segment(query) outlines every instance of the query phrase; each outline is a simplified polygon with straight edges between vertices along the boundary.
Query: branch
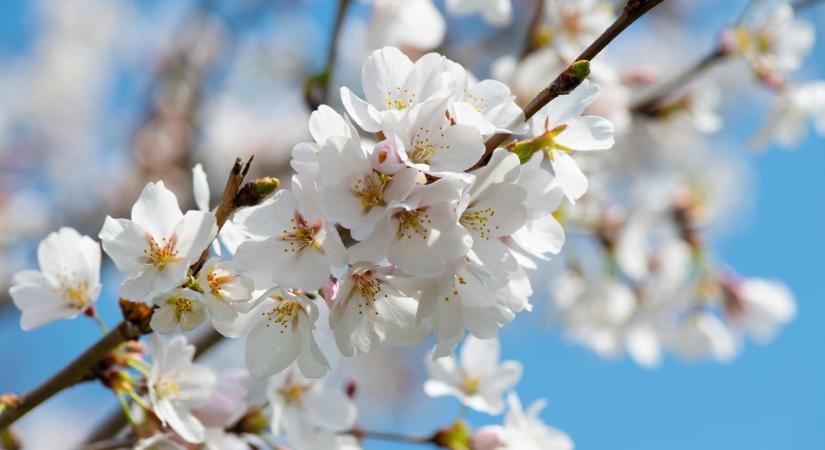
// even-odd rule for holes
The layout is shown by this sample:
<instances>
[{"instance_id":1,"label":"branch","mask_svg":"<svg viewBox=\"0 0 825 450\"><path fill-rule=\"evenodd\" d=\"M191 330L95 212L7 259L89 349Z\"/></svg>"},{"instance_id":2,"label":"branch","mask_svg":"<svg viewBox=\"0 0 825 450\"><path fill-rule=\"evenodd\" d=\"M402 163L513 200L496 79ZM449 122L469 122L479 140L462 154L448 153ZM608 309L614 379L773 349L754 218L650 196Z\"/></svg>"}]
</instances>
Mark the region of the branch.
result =
<instances>
[{"instance_id":1,"label":"branch","mask_svg":"<svg viewBox=\"0 0 825 450\"><path fill-rule=\"evenodd\" d=\"M339 0L338 6L334 20L324 68L322 71L308 78L305 84L304 89L305 100L310 110L315 110L322 104L328 104L330 101L330 89L332 84L334 71L337 58L339 39L344 19L350 0Z\"/></svg>"},{"instance_id":2,"label":"branch","mask_svg":"<svg viewBox=\"0 0 825 450\"><path fill-rule=\"evenodd\" d=\"M534 0L534 8L532 12L523 44L519 56L521 60L532 53L540 47L536 34L544 12L544 4L545 0Z\"/></svg>"},{"instance_id":3,"label":"branch","mask_svg":"<svg viewBox=\"0 0 825 450\"><path fill-rule=\"evenodd\" d=\"M76 359L51 378L22 397L12 406L5 406L0 413L0 430L7 428L18 419L45 401L63 390L84 381L96 379L96 369L105 358L121 344L127 341L138 339L142 335L151 333L150 322L153 310L143 303L130 302L121 298L121 308L124 314L124 320L114 329L94 344ZM240 206L249 206L261 200L274 190L278 184L276 179L267 178L254 180L241 187L243 180L249 169L252 159L251 157L244 166L238 157L229 174L221 203L215 212L219 231L233 212ZM198 261L190 267L194 276L199 271L209 254L208 246L201 255Z\"/></svg>"},{"instance_id":4,"label":"branch","mask_svg":"<svg viewBox=\"0 0 825 450\"><path fill-rule=\"evenodd\" d=\"M108 442L121 430L129 424L120 407L115 410L111 411L110 415L100 424L91 433L86 440L87 446L84 450L98 449L94 445L101 442ZM218 333L212 328L208 332L202 335L192 343L195 347L195 354L194 358L197 360L210 350L210 349L223 340L223 336Z\"/></svg>"},{"instance_id":5,"label":"branch","mask_svg":"<svg viewBox=\"0 0 825 450\"><path fill-rule=\"evenodd\" d=\"M682 73L658 87L644 99L631 106L631 111L640 114L650 116L654 116L667 98L686 85L691 81L715 65L725 60L730 55L720 46L717 47ZM821 2L821 0L798 0L790 4L796 12L800 12Z\"/></svg>"},{"instance_id":6,"label":"branch","mask_svg":"<svg viewBox=\"0 0 825 450\"><path fill-rule=\"evenodd\" d=\"M56 394L67 388L82 382L94 379L94 369L107 355L121 344L128 341L137 339L144 334L151 332L149 325L151 313L128 317L116 327L64 368L45 382L20 398L18 404L14 407L6 407L0 414L0 430L7 428L17 420L36 407Z\"/></svg>"},{"instance_id":7,"label":"branch","mask_svg":"<svg viewBox=\"0 0 825 450\"><path fill-rule=\"evenodd\" d=\"M615 21L588 47L547 87L534 97L524 109L525 120L528 120L538 111L556 97L568 94L578 86L583 80L573 75L578 72L576 65L585 62L589 62L626 29L639 18L665 0L628 0L621 13ZM485 145L485 152L481 159L469 170L477 169L487 164L494 150L502 144L510 135L505 133L498 133L488 139Z\"/></svg>"},{"instance_id":8,"label":"branch","mask_svg":"<svg viewBox=\"0 0 825 450\"><path fill-rule=\"evenodd\" d=\"M241 186L246 175L249 169L254 156L252 156L243 166L240 158L236 158L235 162L229 174L224 190L221 202L215 213L216 219L217 229L216 239L225 223L238 206L235 200L241 190ZM199 258L191 267L192 275L196 276L202 267L209 255L210 248L208 246L201 254Z\"/></svg>"},{"instance_id":9,"label":"branch","mask_svg":"<svg viewBox=\"0 0 825 450\"><path fill-rule=\"evenodd\" d=\"M720 47L704 57L686 71L658 87L645 99L631 106L631 111L637 113L650 116L655 115L661 105L668 97L695 78L717 63L725 59L729 55Z\"/></svg>"}]
</instances>

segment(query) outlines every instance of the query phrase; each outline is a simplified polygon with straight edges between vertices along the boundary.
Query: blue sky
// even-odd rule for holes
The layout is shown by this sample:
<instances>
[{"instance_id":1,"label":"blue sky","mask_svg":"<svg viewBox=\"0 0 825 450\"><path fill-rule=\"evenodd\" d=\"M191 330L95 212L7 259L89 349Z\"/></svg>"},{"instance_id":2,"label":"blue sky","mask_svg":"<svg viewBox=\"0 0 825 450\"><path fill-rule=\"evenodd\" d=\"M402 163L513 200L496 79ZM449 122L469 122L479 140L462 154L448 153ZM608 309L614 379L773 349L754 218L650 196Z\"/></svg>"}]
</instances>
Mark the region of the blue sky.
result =
<instances>
[{"instance_id":1,"label":"blue sky","mask_svg":"<svg viewBox=\"0 0 825 450\"><path fill-rule=\"evenodd\" d=\"M556 330L540 327L536 316L523 315L503 332L502 357L522 360L527 371L517 390L526 404L542 396L550 402L543 416L547 422L570 433L579 449L692 450L733 450L825 449L825 325L825 299L822 294L825 277L822 261L825 251L825 143L821 137L810 136L796 151L786 152L773 148L762 154L748 154L743 144L737 152L753 166L755 178L754 189L746 194L754 205L741 219L736 229L714 244L717 257L744 275L781 279L793 289L799 305L799 317L766 347L749 343L739 357L730 364L705 363L689 364L670 358L660 370L644 371L628 360L606 361L564 341ZM0 376L0 392L27 389L74 357L98 333L90 323L59 323L37 332L25 333L19 330L16 311L7 311L0 319L0 359L6 362ZM404 409L375 426L424 433L454 417L459 408L451 399L432 399L427 415L404 417ZM27 40L25 2L5 2L0 8L0 44L3 52L20 52ZM759 117L745 112L731 119L725 136L729 142L744 142L759 124ZM711 34L733 8L728 7L691 18L698 29ZM803 75L808 78L821 78L825 65L825 42L821 38ZM100 399L98 386L85 386L61 396L55 403L69 405L75 400ZM825 8L819 7L806 14L825 28ZM418 447L369 442L367 449L397 449ZM114 305L100 305L110 324L117 320ZM469 414L472 424L488 423L494 420L483 415ZM537 285L534 303L543 303L546 292L545 286ZM104 293L103 299L116 297Z\"/></svg>"}]
</instances>

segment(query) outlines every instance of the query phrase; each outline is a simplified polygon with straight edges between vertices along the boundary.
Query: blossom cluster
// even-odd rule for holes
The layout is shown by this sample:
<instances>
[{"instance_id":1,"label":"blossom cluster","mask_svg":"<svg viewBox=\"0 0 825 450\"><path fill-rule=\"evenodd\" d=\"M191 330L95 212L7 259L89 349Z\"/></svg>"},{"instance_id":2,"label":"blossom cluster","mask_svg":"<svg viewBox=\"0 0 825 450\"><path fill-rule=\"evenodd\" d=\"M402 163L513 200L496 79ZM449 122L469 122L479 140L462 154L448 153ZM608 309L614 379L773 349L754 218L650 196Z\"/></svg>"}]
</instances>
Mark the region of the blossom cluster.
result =
<instances>
[{"instance_id":1,"label":"blossom cluster","mask_svg":"<svg viewBox=\"0 0 825 450\"><path fill-rule=\"evenodd\" d=\"M549 279L550 313L568 338L609 359L627 354L643 367L658 367L669 351L687 359L731 360L741 349L746 338L766 342L797 314L793 295L782 282L743 276L717 261L708 246L708 230L735 202L736 174L722 157L706 149L707 138L725 125L716 110L721 92L708 84L698 84L651 103L630 94L659 80L655 71L610 61L584 62L574 90L556 97L527 119L520 106L566 68L617 16L608 3L597 0L546 1L522 55L501 57L492 66L493 79L479 80L460 64L434 52L412 59L399 48L425 50L438 46L444 35L443 19L430 0L374 0L369 33L374 49L361 67L361 89L340 88L340 111L323 104L309 114L309 141L293 146L290 162L294 174L281 190L269 183L253 205L231 204L231 215L212 206L205 170L198 164L191 170L196 210L182 211L177 197L162 180L145 185L127 218L106 218L96 240L65 227L42 240L36 256L41 269L18 272L9 291L26 330L83 314L99 320L94 306L100 294L101 248L125 278L118 292L124 302L144 303L151 311L151 346L131 342L114 351L101 378L122 401L138 438L135 449L243 449L287 444L291 449L358 449L364 436L355 407L356 382L342 388L330 380L341 360L374 352L386 344L404 346L435 342L424 363L431 378L422 386L427 396L453 396L470 409L493 415L508 413L502 426L487 426L469 433L459 421L432 439L455 439L476 450L519 449L573 449L571 438L538 419L543 400L524 410L514 390L524 370L518 361L499 362L498 333L521 313L531 311L535 279ZM814 31L786 4L745 16L721 38L719 57L742 59L759 82L777 91L776 106L756 141L791 145L803 138L807 119L825 134L825 89L820 81L791 85L787 74L798 69L814 43ZM203 326L228 338L243 339L245 367L220 371L194 361L195 348L182 336L160 338ZM506 27L514 19L510 0L447 0L447 11L457 15L480 14L491 26ZM504 145L490 144L504 134Z\"/></svg>"}]
</instances>

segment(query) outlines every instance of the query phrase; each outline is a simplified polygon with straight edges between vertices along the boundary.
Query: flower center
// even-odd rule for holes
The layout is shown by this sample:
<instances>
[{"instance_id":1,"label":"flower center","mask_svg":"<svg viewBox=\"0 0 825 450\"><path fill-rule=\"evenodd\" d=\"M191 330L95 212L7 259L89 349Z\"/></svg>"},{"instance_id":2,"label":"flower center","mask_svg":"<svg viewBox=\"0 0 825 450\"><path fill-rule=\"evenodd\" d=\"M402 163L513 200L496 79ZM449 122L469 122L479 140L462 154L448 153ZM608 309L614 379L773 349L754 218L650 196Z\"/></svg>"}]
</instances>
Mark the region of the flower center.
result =
<instances>
[{"instance_id":1,"label":"flower center","mask_svg":"<svg viewBox=\"0 0 825 450\"><path fill-rule=\"evenodd\" d=\"M58 294L60 298L67 302L73 307L77 309L82 309L87 306L90 301L88 290L88 282L84 280L77 281L73 280L72 281L67 277L60 277L60 282L59 287L55 288L54 292Z\"/></svg>"},{"instance_id":2,"label":"flower center","mask_svg":"<svg viewBox=\"0 0 825 450\"><path fill-rule=\"evenodd\" d=\"M374 206L385 206L384 197L384 189L391 179L391 176L372 171L370 174L358 179L353 187L354 195L359 198L365 214L368 213Z\"/></svg>"},{"instance_id":3,"label":"flower center","mask_svg":"<svg viewBox=\"0 0 825 450\"><path fill-rule=\"evenodd\" d=\"M399 238L412 238L417 236L426 239L428 236L428 226L432 222L426 210L423 209L409 211L403 210L395 214L395 217L398 221L398 229L397 234Z\"/></svg>"},{"instance_id":4,"label":"flower center","mask_svg":"<svg viewBox=\"0 0 825 450\"><path fill-rule=\"evenodd\" d=\"M174 307L175 311L175 318L177 322L180 322L183 314L186 313L191 313L193 309L193 304L192 300L182 296L174 296L169 298L166 302Z\"/></svg>"},{"instance_id":5,"label":"flower center","mask_svg":"<svg viewBox=\"0 0 825 450\"><path fill-rule=\"evenodd\" d=\"M207 275L207 282L209 286L211 293L216 297L222 299L224 296L222 292L222 286L227 283L233 280L236 277L224 271L219 272L218 270L211 270Z\"/></svg>"},{"instance_id":6,"label":"flower center","mask_svg":"<svg viewBox=\"0 0 825 450\"><path fill-rule=\"evenodd\" d=\"M270 327L273 323L277 326L281 327L280 333L283 334L286 329L293 325L297 325L299 320L299 313L304 308L298 301L287 299L280 295L271 297L278 302L268 311L261 314L267 319L266 327Z\"/></svg>"},{"instance_id":7,"label":"flower center","mask_svg":"<svg viewBox=\"0 0 825 450\"><path fill-rule=\"evenodd\" d=\"M419 127L414 136L412 142L412 151L408 153L410 160L416 163L428 163L429 158L436 154L438 150L450 150L450 145L442 145L436 146L432 137L433 133L429 128ZM442 129L438 129L439 138L444 139L444 134Z\"/></svg>"},{"instance_id":8,"label":"flower center","mask_svg":"<svg viewBox=\"0 0 825 450\"><path fill-rule=\"evenodd\" d=\"M489 223L492 217L495 216L495 210L488 207L486 208L469 208L461 215L459 222L466 228L472 231L482 239L489 240L492 236ZM495 230L499 230L499 226L495 225Z\"/></svg>"},{"instance_id":9,"label":"flower center","mask_svg":"<svg viewBox=\"0 0 825 450\"><path fill-rule=\"evenodd\" d=\"M174 234L169 238L163 238L159 244L152 235L146 234L148 248L144 249L144 253L149 263L157 267L158 270L163 270L169 264L180 260L176 247L178 236Z\"/></svg>"},{"instance_id":10,"label":"flower center","mask_svg":"<svg viewBox=\"0 0 825 450\"><path fill-rule=\"evenodd\" d=\"M293 217L290 221L290 230L284 230L282 235L278 239L289 243L289 248L283 251L296 253L302 251L307 248L311 248L322 253L321 245L316 238L322 229L323 222L320 218L315 224L310 224L301 214L296 211Z\"/></svg>"},{"instance_id":11,"label":"flower center","mask_svg":"<svg viewBox=\"0 0 825 450\"><path fill-rule=\"evenodd\" d=\"M286 404L293 405L300 405L304 394L308 391L310 386L307 384L296 384L298 383L285 386L278 389L277 392L283 399Z\"/></svg>"},{"instance_id":12,"label":"flower center","mask_svg":"<svg viewBox=\"0 0 825 450\"><path fill-rule=\"evenodd\" d=\"M467 395L474 395L478 393L481 382L481 377L473 377L463 376L463 384L462 391Z\"/></svg>"},{"instance_id":13,"label":"flower center","mask_svg":"<svg viewBox=\"0 0 825 450\"><path fill-rule=\"evenodd\" d=\"M392 110L403 110L414 105L415 103L416 93L410 93L408 89L403 89L399 86L396 86L394 90L389 89L386 94L384 100L387 109Z\"/></svg>"}]
</instances>

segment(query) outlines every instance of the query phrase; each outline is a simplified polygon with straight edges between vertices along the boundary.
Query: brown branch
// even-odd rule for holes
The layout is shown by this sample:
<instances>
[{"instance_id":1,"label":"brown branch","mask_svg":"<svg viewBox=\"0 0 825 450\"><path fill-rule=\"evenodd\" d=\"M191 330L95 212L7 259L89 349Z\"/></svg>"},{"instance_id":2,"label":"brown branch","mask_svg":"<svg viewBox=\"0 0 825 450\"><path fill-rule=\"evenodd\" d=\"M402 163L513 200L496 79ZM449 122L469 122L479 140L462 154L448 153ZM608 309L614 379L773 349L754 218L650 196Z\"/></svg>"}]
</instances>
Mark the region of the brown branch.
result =
<instances>
[{"instance_id":1,"label":"brown branch","mask_svg":"<svg viewBox=\"0 0 825 450\"><path fill-rule=\"evenodd\" d=\"M330 101L330 95L340 39L340 33L342 29L345 15L350 2L350 0L339 0L333 24L333 28L330 35L330 40L323 70L307 79L304 88L304 95L306 104L310 110L315 110L322 104L328 104Z\"/></svg>"},{"instance_id":2,"label":"brown branch","mask_svg":"<svg viewBox=\"0 0 825 450\"><path fill-rule=\"evenodd\" d=\"M107 355L121 344L128 341L137 339L144 334L150 333L149 322L150 315L145 315L129 317L89 348L73 361L45 382L20 398L18 404L14 407L6 407L0 414L0 430L7 428L14 422L39 405L61 391L82 382L94 379L94 369Z\"/></svg>"},{"instance_id":3,"label":"brown branch","mask_svg":"<svg viewBox=\"0 0 825 450\"><path fill-rule=\"evenodd\" d=\"M86 442L89 449L96 448L93 444L110 440L129 424L120 407L110 413L94 430L87 438ZM194 358L199 359L213 347L223 340L223 336L218 333L212 328L208 332L202 335L192 343L196 350Z\"/></svg>"},{"instance_id":4,"label":"brown branch","mask_svg":"<svg viewBox=\"0 0 825 450\"><path fill-rule=\"evenodd\" d=\"M105 358L121 344L127 341L137 339L144 334L151 333L150 322L153 310L144 304L121 300L124 319L121 323L54 376L19 399L13 407L5 406L0 414L0 430L5 429L21 417L48 399L65 389L84 381L96 379L96 369ZM238 204L237 199L243 180L249 169L252 159L251 157L244 166L238 157L229 174L221 203L216 211L218 231L238 206L248 206ZM195 276L209 255L209 247L207 247L197 262L190 267ZM255 190L257 180L246 184Z\"/></svg>"},{"instance_id":5,"label":"brown branch","mask_svg":"<svg viewBox=\"0 0 825 450\"><path fill-rule=\"evenodd\" d=\"M666 100L680 89L712 67L726 59L730 55L720 46L718 46L682 73L677 75L657 88L643 99L631 106L631 111L640 114L648 116L655 116L660 110ZM821 2L823 0L798 0L790 4L796 12L800 12Z\"/></svg>"},{"instance_id":6,"label":"brown branch","mask_svg":"<svg viewBox=\"0 0 825 450\"><path fill-rule=\"evenodd\" d=\"M525 120L528 120L538 111L556 97L568 94L584 80L570 74L577 73L576 65L585 62L589 62L626 29L643 15L665 0L628 0L621 13L615 21L592 43L547 87L534 97L524 109ZM476 169L487 164L494 150L507 140L510 135L505 133L498 133L489 138L485 144L485 151L482 157L470 170Z\"/></svg>"},{"instance_id":7,"label":"brown branch","mask_svg":"<svg viewBox=\"0 0 825 450\"><path fill-rule=\"evenodd\" d=\"M221 202L215 213L216 218L217 230L216 238L225 223L237 207L235 200L240 191L244 179L249 169L254 156L252 156L243 166L240 158L236 158L235 162L229 174L224 190ZM209 255L210 248L208 246L201 254L199 258L191 267L192 274L196 277Z\"/></svg>"},{"instance_id":8,"label":"brown branch","mask_svg":"<svg viewBox=\"0 0 825 450\"><path fill-rule=\"evenodd\" d=\"M631 106L631 111L641 114L650 116L655 115L665 100L674 93L711 67L725 59L729 55L721 48L717 48L697 62L687 70L657 88L644 99Z\"/></svg>"},{"instance_id":9,"label":"brown branch","mask_svg":"<svg viewBox=\"0 0 825 450\"><path fill-rule=\"evenodd\" d=\"M521 60L532 53L540 47L538 40L536 35L543 15L544 15L544 6L545 0L534 0L534 8L528 24L526 33L522 47L519 56Z\"/></svg>"}]
</instances>

